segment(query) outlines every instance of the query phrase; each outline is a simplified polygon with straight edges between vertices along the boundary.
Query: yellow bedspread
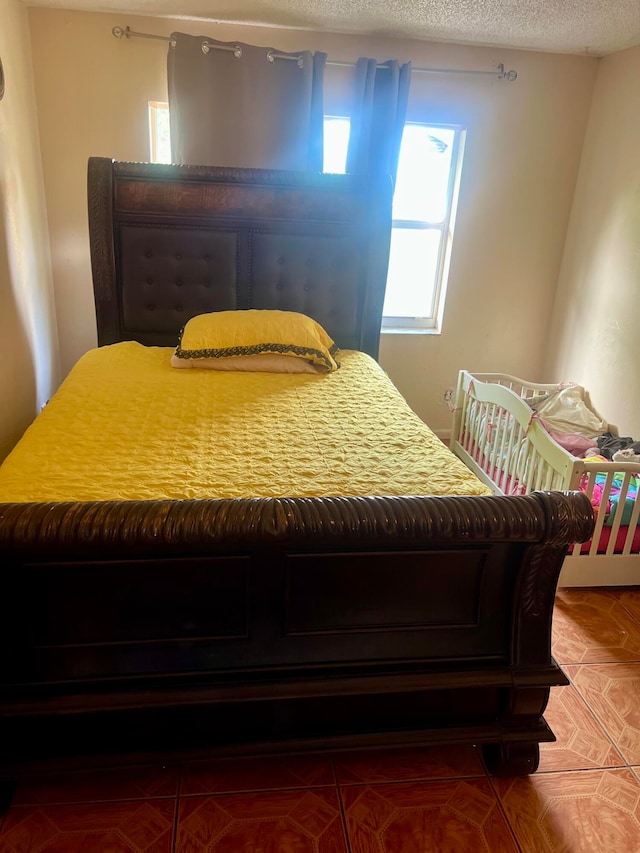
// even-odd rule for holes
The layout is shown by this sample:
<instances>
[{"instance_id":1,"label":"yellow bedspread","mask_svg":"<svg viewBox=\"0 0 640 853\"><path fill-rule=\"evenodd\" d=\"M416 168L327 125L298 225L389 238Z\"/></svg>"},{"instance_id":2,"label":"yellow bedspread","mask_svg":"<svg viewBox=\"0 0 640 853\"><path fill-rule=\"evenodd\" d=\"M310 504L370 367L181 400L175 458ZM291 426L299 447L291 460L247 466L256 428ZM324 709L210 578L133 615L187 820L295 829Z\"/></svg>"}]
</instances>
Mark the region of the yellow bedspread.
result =
<instances>
[{"instance_id":1,"label":"yellow bedspread","mask_svg":"<svg viewBox=\"0 0 640 853\"><path fill-rule=\"evenodd\" d=\"M375 361L360 352L340 351L340 370L322 376L175 370L169 366L172 350L128 342L90 351L82 357L62 386L0 468L0 502L132 499L189 499L245 497L484 494L490 493L412 411Z\"/></svg>"}]
</instances>

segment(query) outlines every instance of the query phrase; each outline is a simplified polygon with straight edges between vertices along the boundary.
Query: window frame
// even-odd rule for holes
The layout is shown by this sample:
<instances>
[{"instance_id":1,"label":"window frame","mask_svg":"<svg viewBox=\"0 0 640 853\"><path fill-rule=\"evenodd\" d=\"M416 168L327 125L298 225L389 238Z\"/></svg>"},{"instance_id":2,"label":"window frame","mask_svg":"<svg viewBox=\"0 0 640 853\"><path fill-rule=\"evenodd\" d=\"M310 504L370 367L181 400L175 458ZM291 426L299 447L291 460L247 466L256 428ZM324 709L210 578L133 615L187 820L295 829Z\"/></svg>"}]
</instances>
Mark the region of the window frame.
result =
<instances>
[{"instance_id":1,"label":"window frame","mask_svg":"<svg viewBox=\"0 0 640 853\"><path fill-rule=\"evenodd\" d=\"M420 127L436 133L440 130L448 130L453 132L450 167L447 184L444 215L442 219L438 221L393 218L392 223L392 231L405 230L439 231L438 253L434 277L431 287L431 310L427 316L396 316L383 314L382 318L381 331L387 333L402 332L440 333L442 327L457 205L458 201L466 134L466 127L461 124L424 121L420 121L412 119L404 124ZM324 115L325 128L327 122L336 121L350 122L350 117L330 114Z\"/></svg>"},{"instance_id":2,"label":"window frame","mask_svg":"<svg viewBox=\"0 0 640 853\"><path fill-rule=\"evenodd\" d=\"M458 124L410 120L404 124L422 127L434 131L445 129L453 131L451 162L447 184L445 209L443 218L438 221L392 219L392 233L394 229L421 230L435 230L440 232L437 263L432 289L431 310L429 316L404 316L382 315L382 331L387 333L404 332L440 333L442 328L455 222L462 169L466 129L463 125Z\"/></svg>"}]
</instances>

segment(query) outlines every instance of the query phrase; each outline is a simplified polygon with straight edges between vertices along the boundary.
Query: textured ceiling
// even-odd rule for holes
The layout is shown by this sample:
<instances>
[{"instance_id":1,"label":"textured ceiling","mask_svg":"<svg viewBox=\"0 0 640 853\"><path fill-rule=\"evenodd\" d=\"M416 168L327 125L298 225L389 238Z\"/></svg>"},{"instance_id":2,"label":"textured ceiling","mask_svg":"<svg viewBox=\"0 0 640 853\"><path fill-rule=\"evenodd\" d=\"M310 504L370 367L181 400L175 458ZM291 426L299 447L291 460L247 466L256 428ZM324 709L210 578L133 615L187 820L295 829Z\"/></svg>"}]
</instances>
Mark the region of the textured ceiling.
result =
<instances>
[{"instance_id":1,"label":"textured ceiling","mask_svg":"<svg viewBox=\"0 0 640 853\"><path fill-rule=\"evenodd\" d=\"M129 0L23 0L25 5L105 12L196 18L227 22L279 26L348 33L384 35L570 53L605 54L640 44L640 0Z\"/></svg>"}]
</instances>

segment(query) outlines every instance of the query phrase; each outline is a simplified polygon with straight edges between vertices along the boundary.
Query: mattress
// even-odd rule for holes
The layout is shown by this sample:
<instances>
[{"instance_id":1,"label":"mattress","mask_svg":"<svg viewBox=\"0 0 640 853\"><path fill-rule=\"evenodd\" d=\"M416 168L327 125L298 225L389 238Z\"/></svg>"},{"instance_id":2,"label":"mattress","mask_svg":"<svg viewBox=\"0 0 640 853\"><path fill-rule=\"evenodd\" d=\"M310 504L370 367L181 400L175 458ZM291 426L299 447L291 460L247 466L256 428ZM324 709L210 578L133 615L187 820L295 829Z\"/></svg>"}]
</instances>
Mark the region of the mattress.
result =
<instances>
[{"instance_id":1,"label":"mattress","mask_svg":"<svg viewBox=\"0 0 640 853\"><path fill-rule=\"evenodd\" d=\"M375 360L361 352L340 351L340 369L328 375L247 373L173 369L170 365L171 349L125 342L89 351L85 354L0 468L0 501L7 502L393 495L479 495L492 493L435 436L410 408Z\"/></svg>"}]
</instances>

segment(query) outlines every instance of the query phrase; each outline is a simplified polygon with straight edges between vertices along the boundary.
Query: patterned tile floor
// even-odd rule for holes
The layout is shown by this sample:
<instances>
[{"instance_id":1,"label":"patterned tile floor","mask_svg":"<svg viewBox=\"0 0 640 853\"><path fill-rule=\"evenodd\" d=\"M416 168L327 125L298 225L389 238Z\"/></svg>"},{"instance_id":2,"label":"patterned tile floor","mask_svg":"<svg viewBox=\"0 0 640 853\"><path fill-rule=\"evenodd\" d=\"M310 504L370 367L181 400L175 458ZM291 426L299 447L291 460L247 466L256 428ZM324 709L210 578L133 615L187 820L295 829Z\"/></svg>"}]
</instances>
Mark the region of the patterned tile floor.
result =
<instances>
[{"instance_id":1,"label":"patterned tile floor","mask_svg":"<svg viewBox=\"0 0 640 853\"><path fill-rule=\"evenodd\" d=\"M478 753L472 746L244 759L194 760L176 764L24 776L18 783L9 807L0 803L0 853L206 853L488 853L562 851L566 853L640 853L640 588L620 590L559 590L554 621L554 654L572 681L570 686L553 689L546 717L559 740L542 746L539 772L524 778L492 778L484 769Z\"/></svg>"}]
</instances>

